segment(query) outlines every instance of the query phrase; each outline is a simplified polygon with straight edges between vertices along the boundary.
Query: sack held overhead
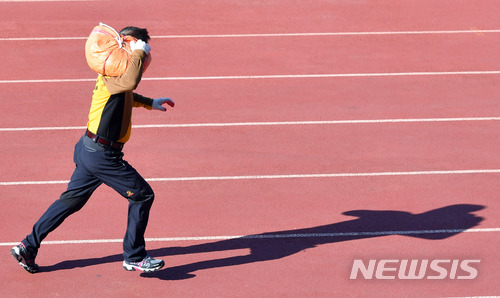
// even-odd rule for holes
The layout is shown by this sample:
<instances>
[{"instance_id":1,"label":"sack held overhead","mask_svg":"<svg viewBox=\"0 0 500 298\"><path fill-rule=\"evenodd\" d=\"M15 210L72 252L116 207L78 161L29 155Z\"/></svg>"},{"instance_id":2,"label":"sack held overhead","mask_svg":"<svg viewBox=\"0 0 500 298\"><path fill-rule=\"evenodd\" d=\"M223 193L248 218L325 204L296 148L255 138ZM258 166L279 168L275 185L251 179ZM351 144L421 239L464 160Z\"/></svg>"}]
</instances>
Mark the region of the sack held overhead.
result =
<instances>
[{"instance_id":1,"label":"sack held overhead","mask_svg":"<svg viewBox=\"0 0 500 298\"><path fill-rule=\"evenodd\" d=\"M108 76L120 76L125 72L130 62L132 53L130 46L130 41L137 41L137 39L131 36L124 36L119 34L116 30L109 26L101 23L93 29L86 42L85 49L86 60L90 68L101 75ZM144 64L143 73L147 68L151 61L151 54L149 53L146 57Z\"/></svg>"}]
</instances>

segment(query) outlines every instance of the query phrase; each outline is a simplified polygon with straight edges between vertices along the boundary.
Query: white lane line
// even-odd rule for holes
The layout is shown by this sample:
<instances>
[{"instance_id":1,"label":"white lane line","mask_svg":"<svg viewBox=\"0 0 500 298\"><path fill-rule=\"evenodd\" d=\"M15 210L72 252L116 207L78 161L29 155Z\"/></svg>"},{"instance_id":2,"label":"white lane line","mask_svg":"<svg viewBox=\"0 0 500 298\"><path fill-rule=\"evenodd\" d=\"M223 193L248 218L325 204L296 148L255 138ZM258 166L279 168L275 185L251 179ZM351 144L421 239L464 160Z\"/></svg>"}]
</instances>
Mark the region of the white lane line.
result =
<instances>
[{"instance_id":1,"label":"white lane line","mask_svg":"<svg viewBox=\"0 0 500 298\"><path fill-rule=\"evenodd\" d=\"M499 70L494 70L492 71L455 71L433 72L411 72L389 73L357 73L323 74L306 74L284 75L264 75L220 76L185 77L171 77L149 78L144 79L154 81L159 80L219 80L242 79L283 79L306 78L333 78L356 77L379 77L402 76L428 76L451 75L483 75L500 74Z\"/></svg>"},{"instance_id":2,"label":"white lane line","mask_svg":"<svg viewBox=\"0 0 500 298\"><path fill-rule=\"evenodd\" d=\"M226 76L204 76L182 77L167 77L145 78L141 79L144 81L172 81L195 80L234 80L257 79L285 79L308 78L334 78L357 77L384 77L407 76L421 76L472 75L495 75L500 74L500 70L492 70L488 71L454 71L432 72L409 72L387 73L349 73L327 74L296 74L286 75L282 74L274 75L248 75ZM38 83L56 83L79 82L93 82L97 79L82 78L84 79L37 79L15 80L0 80L0 84Z\"/></svg>"},{"instance_id":3,"label":"white lane line","mask_svg":"<svg viewBox=\"0 0 500 298\"><path fill-rule=\"evenodd\" d=\"M320 121L294 121L272 122L259 122L213 123L176 124L161 124L139 125L134 125L134 128L172 128L195 127L220 127L243 126L277 126L282 125L286 126L291 125L327 125L350 124L366 124L389 123L403 123L426 122L450 122L473 121L496 121L500 120L500 117L460 117L458 118L427 118L405 119L383 119L361 120L342 120ZM0 131L2 131L1 127Z\"/></svg>"},{"instance_id":4,"label":"white lane line","mask_svg":"<svg viewBox=\"0 0 500 298\"><path fill-rule=\"evenodd\" d=\"M65 184L69 183L69 180L57 180L53 181L28 181L8 182L0 182L0 186L11 186L30 185L42 185L61 184Z\"/></svg>"},{"instance_id":5,"label":"white lane line","mask_svg":"<svg viewBox=\"0 0 500 298\"><path fill-rule=\"evenodd\" d=\"M43 79L23 80L0 80L0 84L29 83L58 83L79 82L95 82L97 78L92 78L94 79ZM141 79L145 81L145 78Z\"/></svg>"},{"instance_id":6,"label":"white lane line","mask_svg":"<svg viewBox=\"0 0 500 298\"><path fill-rule=\"evenodd\" d=\"M9 132L34 131L48 131L69 130L82 130L86 129L86 126L70 126L66 127L34 127L14 128L0 128L0 132Z\"/></svg>"},{"instance_id":7,"label":"white lane line","mask_svg":"<svg viewBox=\"0 0 500 298\"><path fill-rule=\"evenodd\" d=\"M100 1L104 1L102 0L0 0L0 4L2 2L85 2Z\"/></svg>"},{"instance_id":8,"label":"white lane line","mask_svg":"<svg viewBox=\"0 0 500 298\"><path fill-rule=\"evenodd\" d=\"M185 177L169 177L149 178L145 179L150 182L165 182L188 181L204 181L227 180L246 180L269 179L300 179L323 178L365 177L390 176L404 176L427 175L447 175L480 174L496 174L500 173L500 169L471 169L469 170L447 170L425 171L388 172L377 172L355 173L335 173L313 174L294 174L272 175L254 175L232 176L219 176ZM0 186L40 185L63 184L69 183L69 180L54 180L50 181L12 181L0 182Z\"/></svg>"},{"instance_id":9,"label":"white lane line","mask_svg":"<svg viewBox=\"0 0 500 298\"><path fill-rule=\"evenodd\" d=\"M372 124L395 123L408 123L431 122L454 122L477 121L499 121L500 117L457 117L455 118L427 118L403 119L383 119L361 120L340 120L318 121L293 121L271 122L243 122L221 123L203 123L181 124L155 124L133 125L133 129L156 128L179 128L202 127L227 127L250 126L282 126L305 125L329 125L352 124ZM0 132L12 132L35 131L47 131L70 130L82 130L86 129L86 126L69 126L65 127L28 127L6 128L0 128Z\"/></svg>"},{"instance_id":10,"label":"white lane line","mask_svg":"<svg viewBox=\"0 0 500 298\"><path fill-rule=\"evenodd\" d=\"M324 238L347 237L363 237L380 236L403 235L441 234L470 233L483 233L500 232L500 228L480 228L476 229L447 229L425 230L382 231L356 232L310 233L275 234L271 233L252 235L214 236L177 237L155 238L146 238L146 242L162 242L185 241L209 241L220 240L243 239L275 239L298 238ZM118 243L122 243L123 239L90 239L88 240L63 240L43 241L42 244L51 245L76 244ZM19 242L0 242L0 246L10 246L19 244Z\"/></svg>"},{"instance_id":11,"label":"white lane line","mask_svg":"<svg viewBox=\"0 0 500 298\"><path fill-rule=\"evenodd\" d=\"M154 36L154 38L163 38L167 39L178 38L234 38L257 37L298 37L321 36L353 36L376 35L416 35L423 34L421 35L442 34L475 34L496 33L500 33L500 29L484 30L435 30L413 31L380 31L348 32L320 32L276 33L239 34L229 34L195 35L164 35Z\"/></svg>"},{"instance_id":12,"label":"white lane line","mask_svg":"<svg viewBox=\"0 0 500 298\"><path fill-rule=\"evenodd\" d=\"M334 36L354 36L377 35L421 35L444 34L477 34L500 33L500 29L484 30L472 30L438 30L416 31L387 31L365 32L311 32L279 33L260 33L238 34L205 34L183 35L160 35L152 36L152 39L180 39L203 38L243 38L266 37L311 37ZM84 40L88 38L88 36L74 36L72 37L22 37L0 38L0 41L47 41L70 40ZM0 0L0 2L14 2L10 1ZM64 1L62 0L51 0L54 1Z\"/></svg>"},{"instance_id":13,"label":"white lane line","mask_svg":"<svg viewBox=\"0 0 500 298\"><path fill-rule=\"evenodd\" d=\"M199 181L222 180L242 180L265 179L290 179L327 178L359 177L386 176L402 176L425 175L445 175L468 174L483 174L500 173L500 169L476 169L472 170L454 170L432 171L420 171L398 172L384 172L350 173L337 173L315 174L299 174L277 175L258 175L236 176L219 176L197 177L186 177L164 178L149 178L148 181L156 182L177 181Z\"/></svg>"}]
</instances>

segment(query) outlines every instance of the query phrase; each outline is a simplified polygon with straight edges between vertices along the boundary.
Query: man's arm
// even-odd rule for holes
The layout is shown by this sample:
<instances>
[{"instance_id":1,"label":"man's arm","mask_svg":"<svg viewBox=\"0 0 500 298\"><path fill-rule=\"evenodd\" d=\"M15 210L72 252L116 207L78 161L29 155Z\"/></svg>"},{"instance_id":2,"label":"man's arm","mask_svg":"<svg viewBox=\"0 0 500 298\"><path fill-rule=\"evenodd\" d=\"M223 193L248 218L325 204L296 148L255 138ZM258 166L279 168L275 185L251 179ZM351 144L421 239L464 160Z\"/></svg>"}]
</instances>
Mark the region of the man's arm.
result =
<instances>
[{"instance_id":1,"label":"man's arm","mask_svg":"<svg viewBox=\"0 0 500 298\"><path fill-rule=\"evenodd\" d=\"M137 93L133 93L133 97L134 101L133 106L136 107L143 107L149 110L150 110L154 107L153 106L154 99L147 97L141 95Z\"/></svg>"},{"instance_id":2,"label":"man's arm","mask_svg":"<svg viewBox=\"0 0 500 298\"><path fill-rule=\"evenodd\" d=\"M174 107L175 103L169 98L158 98L154 99L146 97L136 93L133 93L134 99L134 104L133 102L134 107L144 107L147 109L151 110L155 110L166 111L166 108L162 105L166 104L170 106L170 107Z\"/></svg>"},{"instance_id":3,"label":"man's arm","mask_svg":"<svg viewBox=\"0 0 500 298\"><path fill-rule=\"evenodd\" d=\"M116 77L103 77L104 82L108 90L112 94L116 94L128 91L131 91L136 89L142 77L142 71L145 58L147 54L142 50L134 50L132 54L131 61L124 74L120 76Z\"/></svg>"}]
</instances>

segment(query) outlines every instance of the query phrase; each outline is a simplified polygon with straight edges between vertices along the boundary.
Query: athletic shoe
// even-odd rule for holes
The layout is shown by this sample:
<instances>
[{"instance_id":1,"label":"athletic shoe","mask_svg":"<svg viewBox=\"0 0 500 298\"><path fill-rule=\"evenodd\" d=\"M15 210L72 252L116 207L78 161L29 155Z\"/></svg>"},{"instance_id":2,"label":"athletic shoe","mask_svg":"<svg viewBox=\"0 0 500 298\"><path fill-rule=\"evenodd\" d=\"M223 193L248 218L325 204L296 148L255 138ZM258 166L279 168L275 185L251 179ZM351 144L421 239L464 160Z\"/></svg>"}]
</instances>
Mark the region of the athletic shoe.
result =
<instances>
[{"instance_id":1,"label":"athletic shoe","mask_svg":"<svg viewBox=\"0 0 500 298\"><path fill-rule=\"evenodd\" d=\"M24 244L20 242L20 244L14 247L9 251L12 255L25 270L31 273L33 273L37 272L39 268L37 264L35 262L36 253L34 254L28 252Z\"/></svg>"},{"instance_id":2,"label":"athletic shoe","mask_svg":"<svg viewBox=\"0 0 500 298\"><path fill-rule=\"evenodd\" d=\"M163 260L155 259L147 255L142 261L138 262L131 262L124 260L123 262L123 266L125 270L130 271L140 270L144 272L151 272L156 271L162 268L165 264Z\"/></svg>"}]
</instances>

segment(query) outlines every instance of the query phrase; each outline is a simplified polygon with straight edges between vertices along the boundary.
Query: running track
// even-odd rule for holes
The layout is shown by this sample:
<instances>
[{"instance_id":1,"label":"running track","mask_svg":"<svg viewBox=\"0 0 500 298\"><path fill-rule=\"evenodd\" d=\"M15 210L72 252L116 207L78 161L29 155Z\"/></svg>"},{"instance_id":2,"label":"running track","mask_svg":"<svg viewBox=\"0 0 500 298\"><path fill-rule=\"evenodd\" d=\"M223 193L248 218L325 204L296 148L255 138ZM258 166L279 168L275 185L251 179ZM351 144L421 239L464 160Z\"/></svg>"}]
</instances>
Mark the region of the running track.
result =
<instances>
[{"instance_id":1,"label":"running track","mask_svg":"<svg viewBox=\"0 0 500 298\"><path fill-rule=\"evenodd\" d=\"M498 201L500 170L500 108L498 103L500 70L500 7L495 0L464 1L188 1L79 1L0 1L1 48L0 100L0 171L1 263L0 283L3 298L23 295L80 297L97 296L105 297L157 295L173 297L320 297L373 296L442 297L498 295L500 212ZM150 275L127 272L121 268L121 242L126 221L126 202L106 187L99 188L87 205L47 238L37 258L42 272L32 276L17 266L7 251L30 231L32 224L63 190L73 170L72 148L84 129L95 75L84 62L83 44L93 26L102 21L117 28L132 24L150 29L153 60L137 92L153 97L170 96L177 106L166 113L135 110L133 135L125 150L125 157L150 181L157 195L147 233L150 254L166 259L166 269ZM480 260L476 279L369 280L349 278L354 259Z\"/></svg>"}]
</instances>

